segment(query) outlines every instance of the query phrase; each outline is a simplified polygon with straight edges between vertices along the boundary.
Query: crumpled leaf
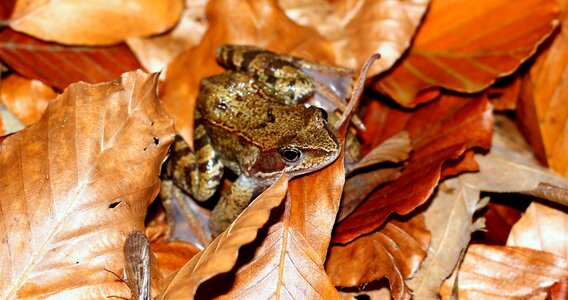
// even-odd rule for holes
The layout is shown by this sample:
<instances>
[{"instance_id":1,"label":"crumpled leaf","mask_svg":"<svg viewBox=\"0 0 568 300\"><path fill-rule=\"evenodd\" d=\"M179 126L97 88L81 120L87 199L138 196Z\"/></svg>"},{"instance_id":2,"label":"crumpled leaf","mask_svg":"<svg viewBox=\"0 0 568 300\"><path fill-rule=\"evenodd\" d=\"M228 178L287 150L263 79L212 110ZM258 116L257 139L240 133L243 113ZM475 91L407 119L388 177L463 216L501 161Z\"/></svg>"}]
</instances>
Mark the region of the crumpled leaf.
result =
<instances>
[{"instance_id":1,"label":"crumpled leaf","mask_svg":"<svg viewBox=\"0 0 568 300\"><path fill-rule=\"evenodd\" d=\"M341 66L353 69L358 69L371 53L381 53L381 59L372 67L369 76L375 75L389 69L407 49L414 34L431 0L414 0L410 1L390 0L359 1L343 0L337 1L315 0L279 0L278 4L283 8L286 15L299 24L316 29L323 36L332 41L336 56L335 62Z\"/></svg>"},{"instance_id":2,"label":"crumpled leaf","mask_svg":"<svg viewBox=\"0 0 568 300\"><path fill-rule=\"evenodd\" d=\"M513 75L508 77L502 78L496 81L497 82L487 89L487 95L494 107L494 110L499 111L516 110L517 104L519 98L521 86L521 77L517 75Z\"/></svg>"},{"instance_id":3,"label":"crumpled leaf","mask_svg":"<svg viewBox=\"0 0 568 300\"><path fill-rule=\"evenodd\" d=\"M192 141L194 107L200 80L205 77L221 72L223 69L215 63L215 49L222 44L247 44L256 45L280 53L289 54L311 58L316 58L323 63L334 61L330 43L324 39L314 30L300 26L289 20L278 6L275 0L246 1L230 0L210 0L207 6L207 19L211 25L199 45L184 51L168 65L162 99L167 110L176 119L176 131L187 141ZM227 17L227 12L239 12L238 17Z\"/></svg>"},{"instance_id":4,"label":"crumpled leaf","mask_svg":"<svg viewBox=\"0 0 568 300\"><path fill-rule=\"evenodd\" d=\"M348 173L354 172L357 173L348 178L344 187L344 194L341 200L340 207L336 222L340 222L349 214L378 186L387 182L394 180L400 176L400 167L377 167L376 169L364 172L356 172L355 171L364 169L370 166L385 162L401 162L407 160L411 149L411 142L407 132L401 132L382 143L373 149L354 166Z\"/></svg>"},{"instance_id":5,"label":"crumpled leaf","mask_svg":"<svg viewBox=\"0 0 568 300\"><path fill-rule=\"evenodd\" d=\"M458 274L459 299L546 299L547 289L557 281L568 276L568 261L561 257L545 252L519 247L476 245L471 245L468 249ZM451 291L451 286L445 284L441 291L442 299L448 299Z\"/></svg>"},{"instance_id":6,"label":"crumpled leaf","mask_svg":"<svg viewBox=\"0 0 568 300\"><path fill-rule=\"evenodd\" d=\"M362 236L345 245L333 245L330 249L328 258L326 262L326 270L335 286L347 287L358 286L386 277L389 279L392 293L394 299L410 299L412 294L404 282L404 280L412 276L420 266L428 248L430 235L424 224L424 218L421 214L406 220L392 220L379 230L369 235Z\"/></svg>"},{"instance_id":7,"label":"crumpled leaf","mask_svg":"<svg viewBox=\"0 0 568 300\"><path fill-rule=\"evenodd\" d=\"M498 78L512 73L535 52L538 46L551 34L558 23L558 6L555 0L526 0L520 1L498 0L482 0L478 1L460 0L434 0L416 36L407 56L403 57L399 63L373 85L375 89L388 95L400 104L409 107L430 101L438 95L440 87L451 90L469 93L479 92L489 86Z\"/></svg>"},{"instance_id":8,"label":"crumpled leaf","mask_svg":"<svg viewBox=\"0 0 568 300\"><path fill-rule=\"evenodd\" d=\"M205 6L209 0L185 0L185 6L181 14L180 20L173 29L162 35L143 38L130 38L126 41L129 46L145 69L152 72L157 72L162 70L180 53L184 50L198 44L208 27L208 23L205 14Z\"/></svg>"},{"instance_id":9,"label":"crumpled leaf","mask_svg":"<svg viewBox=\"0 0 568 300\"><path fill-rule=\"evenodd\" d=\"M11 74L2 80L1 85L1 94L0 92L1 101L14 115L26 125L29 125L39 120L46 108L49 100L54 99L57 95L52 88L37 80L30 80L22 77L16 74Z\"/></svg>"},{"instance_id":10,"label":"crumpled leaf","mask_svg":"<svg viewBox=\"0 0 568 300\"><path fill-rule=\"evenodd\" d=\"M7 28L0 33L0 60L19 73L27 77L39 80L49 85L62 90L73 82L82 81L93 83L103 82L112 80L125 72L141 68L141 66L125 44L121 44L110 47L67 47L56 44L43 42L12 30Z\"/></svg>"},{"instance_id":11,"label":"crumpled leaf","mask_svg":"<svg viewBox=\"0 0 568 300\"><path fill-rule=\"evenodd\" d=\"M488 199L479 201L480 191L464 182L462 175L455 178L448 179L441 183L436 194L424 213L427 227L431 232L432 237L428 254L415 276L406 283L412 289L415 299L436 299L442 282L452 273L459 261L460 256L470 242L471 233L483 227L483 219L479 219L474 223L472 219L474 213L487 204Z\"/></svg>"},{"instance_id":12,"label":"crumpled leaf","mask_svg":"<svg viewBox=\"0 0 568 300\"><path fill-rule=\"evenodd\" d=\"M131 294L125 284L116 281L115 274L121 273L123 264L122 247L128 233L134 230L143 230L147 206L158 194L160 166L174 137L173 122L161 107L156 94L157 74L149 75L139 71L124 74L118 81L95 85L83 83L74 84L49 105L47 111L39 122L5 139L0 146L0 188L3 194L0 203L3 212L0 218L0 253L0 298L40 298L44 297L71 298L91 297L104 298L111 295L127 297Z\"/></svg>"},{"instance_id":13,"label":"crumpled leaf","mask_svg":"<svg viewBox=\"0 0 568 300\"><path fill-rule=\"evenodd\" d=\"M568 122L568 107L565 102L568 97L568 86L565 81L568 74L568 0L558 0L561 13L561 24L560 29L549 46L538 56L523 80L518 112L521 126L530 143L534 148L541 160L547 162L551 169L561 174L568 178L568 156L566 152L568 145L568 130L566 130Z\"/></svg>"},{"instance_id":14,"label":"crumpled leaf","mask_svg":"<svg viewBox=\"0 0 568 300\"><path fill-rule=\"evenodd\" d=\"M146 36L163 32L170 28L178 21L183 5L181 0L154 1L150 0L132 0L128 2L112 2L101 0L80 1L66 0L53 1L37 0L18 0L9 21L9 26L13 29L41 39L71 45L109 45L123 41L129 37Z\"/></svg>"},{"instance_id":15,"label":"crumpled leaf","mask_svg":"<svg viewBox=\"0 0 568 300\"><path fill-rule=\"evenodd\" d=\"M403 130L407 130L413 143L413 151L408 162L399 178L374 191L360 206L336 227L333 238L334 242L345 243L361 235L372 231L382 224L390 213L406 214L427 200L438 183L444 163L458 158L469 148L478 147L489 148L492 123L491 107L484 96L473 98L446 95L437 101L414 111L403 110L389 107L376 101L371 102L363 119L365 124L369 124L368 129L362 136L371 147L378 144L385 139Z\"/></svg>"},{"instance_id":16,"label":"crumpled leaf","mask_svg":"<svg viewBox=\"0 0 568 300\"><path fill-rule=\"evenodd\" d=\"M507 241L507 246L514 246L525 247L537 250L545 251L568 259L568 236L567 231L568 217L566 213L562 211L534 202L530 204L525 213L517 223L512 228Z\"/></svg>"},{"instance_id":17,"label":"crumpled leaf","mask_svg":"<svg viewBox=\"0 0 568 300\"><path fill-rule=\"evenodd\" d=\"M287 178L284 174L277 182L263 193L248 206L228 229L219 236L204 250L195 256L181 269L166 279L167 284L159 298L160 299L176 299L190 297L195 297L195 294L200 284L218 274L227 272L232 269L237 260L237 255L241 247L253 241L257 236L258 230L268 221L271 210L280 205L286 193L288 187Z\"/></svg>"}]
</instances>

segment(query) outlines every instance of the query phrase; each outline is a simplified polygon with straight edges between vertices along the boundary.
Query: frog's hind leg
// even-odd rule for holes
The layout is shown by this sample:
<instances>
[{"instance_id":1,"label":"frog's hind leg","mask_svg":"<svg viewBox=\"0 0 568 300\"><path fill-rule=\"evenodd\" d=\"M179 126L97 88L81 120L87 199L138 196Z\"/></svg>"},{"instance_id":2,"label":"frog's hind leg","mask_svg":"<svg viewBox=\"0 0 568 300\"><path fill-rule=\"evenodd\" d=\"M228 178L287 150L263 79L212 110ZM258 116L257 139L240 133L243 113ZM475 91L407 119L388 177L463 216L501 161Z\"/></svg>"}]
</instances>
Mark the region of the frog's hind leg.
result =
<instances>
[{"instance_id":1,"label":"frog's hind leg","mask_svg":"<svg viewBox=\"0 0 568 300\"><path fill-rule=\"evenodd\" d=\"M229 227L229 226L248 205L250 201L266 188L266 186L258 186L258 183L244 175L240 175L235 182L232 183L230 190L226 194L222 195L219 201L212 212L212 216L210 220L210 226L213 236L217 236Z\"/></svg>"},{"instance_id":2,"label":"frog's hind leg","mask_svg":"<svg viewBox=\"0 0 568 300\"><path fill-rule=\"evenodd\" d=\"M172 153L166 168L167 177L171 178L174 184L199 201L204 201L210 198L216 191L219 185L223 175L223 166L218 156L211 146L209 138L206 136L203 126L197 126L195 132L195 138L194 142L196 150L195 153L190 149L188 144L179 136L177 136L173 146Z\"/></svg>"}]
</instances>

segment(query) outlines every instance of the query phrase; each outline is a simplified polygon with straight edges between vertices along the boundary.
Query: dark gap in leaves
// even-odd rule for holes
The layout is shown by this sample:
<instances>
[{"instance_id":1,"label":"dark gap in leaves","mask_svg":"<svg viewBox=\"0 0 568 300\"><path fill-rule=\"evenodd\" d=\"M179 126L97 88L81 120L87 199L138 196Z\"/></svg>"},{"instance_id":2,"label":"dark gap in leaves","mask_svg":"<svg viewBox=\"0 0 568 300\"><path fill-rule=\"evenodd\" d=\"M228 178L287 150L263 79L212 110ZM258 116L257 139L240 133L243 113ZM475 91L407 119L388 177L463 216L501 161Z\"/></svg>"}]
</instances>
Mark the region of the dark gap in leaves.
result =
<instances>
[{"instance_id":1,"label":"dark gap in leaves","mask_svg":"<svg viewBox=\"0 0 568 300\"><path fill-rule=\"evenodd\" d=\"M119 201L111 203L108 207L109 209L113 209L121 203L123 201Z\"/></svg>"},{"instance_id":2,"label":"dark gap in leaves","mask_svg":"<svg viewBox=\"0 0 568 300\"><path fill-rule=\"evenodd\" d=\"M255 240L252 242L240 248L237 261L234 267L229 272L216 275L199 286L195 295L195 299L214 299L229 292L235 280L236 272L245 265L253 260L256 251L261 245L263 241L267 238L270 227L276 223L281 217L284 211L285 205L285 201L282 201L281 205L271 210L269 219L265 225L259 230Z\"/></svg>"},{"instance_id":3,"label":"dark gap in leaves","mask_svg":"<svg viewBox=\"0 0 568 300\"><path fill-rule=\"evenodd\" d=\"M146 151L148 147L147 146L143 148L143 151Z\"/></svg>"},{"instance_id":4,"label":"dark gap in leaves","mask_svg":"<svg viewBox=\"0 0 568 300\"><path fill-rule=\"evenodd\" d=\"M160 139L156 137L153 137L153 140L155 145L159 145Z\"/></svg>"}]
</instances>

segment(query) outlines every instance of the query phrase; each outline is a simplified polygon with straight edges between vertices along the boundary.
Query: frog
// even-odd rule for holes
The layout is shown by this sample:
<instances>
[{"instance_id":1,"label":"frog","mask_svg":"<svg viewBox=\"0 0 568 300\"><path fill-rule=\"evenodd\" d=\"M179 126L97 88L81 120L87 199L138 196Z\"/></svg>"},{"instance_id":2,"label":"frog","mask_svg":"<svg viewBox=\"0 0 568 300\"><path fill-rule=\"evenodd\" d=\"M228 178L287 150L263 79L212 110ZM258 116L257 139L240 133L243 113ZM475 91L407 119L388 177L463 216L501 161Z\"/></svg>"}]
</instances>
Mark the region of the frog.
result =
<instances>
[{"instance_id":1,"label":"frog","mask_svg":"<svg viewBox=\"0 0 568 300\"><path fill-rule=\"evenodd\" d=\"M214 237L226 229L248 205L250 201L259 195L277 180L284 171L289 177L298 176L321 169L337 159L342 147L337 131L328 120L328 112L321 108L302 103L319 89L312 79L301 69L302 60L289 56L283 56L254 46L238 45L223 45L216 50L216 61L225 68L225 72L202 79L196 101L194 125L194 150L190 149L186 142L179 135L175 141L165 168L165 179L198 201L207 201L216 193L226 169L238 176L227 192L223 193L213 209L209 225Z\"/></svg>"}]
</instances>

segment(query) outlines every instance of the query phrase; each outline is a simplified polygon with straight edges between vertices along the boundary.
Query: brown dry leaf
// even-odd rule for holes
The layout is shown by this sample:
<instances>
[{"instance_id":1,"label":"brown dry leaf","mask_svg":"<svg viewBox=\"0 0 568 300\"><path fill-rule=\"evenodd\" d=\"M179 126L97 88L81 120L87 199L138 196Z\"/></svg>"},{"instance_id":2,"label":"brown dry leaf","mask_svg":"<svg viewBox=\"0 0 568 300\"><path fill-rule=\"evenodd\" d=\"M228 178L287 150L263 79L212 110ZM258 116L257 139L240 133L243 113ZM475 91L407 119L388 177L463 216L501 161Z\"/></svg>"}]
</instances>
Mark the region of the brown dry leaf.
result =
<instances>
[{"instance_id":1,"label":"brown dry leaf","mask_svg":"<svg viewBox=\"0 0 568 300\"><path fill-rule=\"evenodd\" d=\"M468 249L458 274L459 299L545 299L548 288L561 279L568 277L568 260L546 252L538 251L527 248L498 246L476 245L471 245ZM452 289L451 284L446 283L441 291L443 299L448 299Z\"/></svg>"},{"instance_id":2,"label":"brown dry leaf","mask_svg":"<svg viewBox=\"0 0 568 300\"><path fill-rule=\"evenodd\" d=\"M429 243L430 235L424 224L424 218L421 214L402 221L393 220L385 224L383 228L369 235L363 236L345 245L332 245L326 264L326 269L334 286L348 287L359 286L385 277L389 278L393 299L411 299L411 292L403 281L411 277L418 268L426 255Z\"/></svg>"},{"instance_id":3,"label":"brown dry leaf","mask_svg":"<svg viewBox=\"0 0 568 300\"><path fill-rule=\"evenodd\" d=\"M119 274L123 265L122 247L127 235L133 230L143 230L147 206L158 194L160 166L174 137L173 122L161 107L156 94L157 74L149 75L139 71L124 74L118 81L95 85L80 83L74 84L49 104L47 111L39 122L5 139L0 148L0 189L3 193L0 203L2 210L0 231L1 249L0 293L2 298L51 297L66 298L80 298L84 296L104 298L110 295L129 297L128 288L106 269Z\"/></svg>"},{"instance_id":4,"label":"brown dry leaf","mask_svg":"<svg viewBox=\"0 0 568 300\"><path fill-rule=\"evenodd\" d=\"M200 284L218 274L225 273L232 269L237 260L237 256L240 248L245 245L253 241L257 236L258 230L268 221L271 210L280 205L287 191L288 183L285 173L277 182L263 193L248 206L228 229L218 237L204 250L197 255L176 273L172 274L167 280L168 284L165 287L159 299L175 299L189 297L195 297L195 294Z\"/></svg>"},{"instance_id":5,"label":"brown dry leaf","mask_svg":"<svg viewBox=\"0 0 568 300\"><path fill-rule=\"evenodd\" d=\"M113 80L125 72L141 68L141 66L125 44L108 47L67 47L57 44L44 42L6 28L0 34L0 60L25 77L37 79L49 85L62 90L74 82L81 81L95 83Z\"/></svg>"},{"instance_id":6,"label":"brown dry leaf","mask_svg":"<svg viewBox=\"0 0 568 300\"><path fill-rule=\"evenodd\" d=\"M514 246L525 247L537 250L545 251L568 259L568 216L565 212L534 202L527 208L525 213L522 217L513 227L509 235L507 242L507 246Z\"/></svg>"},{"instance_id":7,"label":"brown dry leaf","mask_svg":"<svg viewBox=\"0 0 568 300\"><path fill-rule=\"evenodd\" d=\"M348 0L331 1L323 0L278 0L279 5L283 8L287 16L299 24L316 29L323 36L332 41L336 55L335 62L339 65L353 69L359 69L363 63L371 53L381 53L381 58L372 68L369 75L375 75L389 69L396 62L409 46L412 38L422 18L428 7L430 0L413 0L409 1L391 0L358 1Z\"/></svg>"},{"instance_id":8,"label":"brown dry leaf","mask_svg":"<svg viewBox=\"0 0 568 300\"><path fill-rule=\"evenodd\" d=\"M27 79L16 74L12 74L2 80L0 93L1 101L15 116L22 121L24 125L29 125L39 120L46 108L49 101L57 96L53 89L40 81Z\"/></svg>"},{"instance_id":9,"label":"brown dry leaf","mask_svg":"<svg viewBox=\"0 0 568 300\"><path fill-rule=\"evenodd\" d=\"M525 145L519 143L511 126L506 126L506 131L499 128L503 125L497 125L493 138L491 151L486 155L476 155L476 159L479 163L480 169L480 173L471 173L463 175L466 182L478 188L483 191L501 193L518 193L536 196L568 206L568 180L558 175L539 165ZM506 119L498 119L501 124L508 122Z\"/></svg>"},{"instance_id":10,"label":"brown dry leaf","mask_svg":"<svg viewBox=\"0 0 568 300\"><path fill-rule=\"evenodd\" d=\"M132 0L127 2L98 0L83 1L65 0L54 1L38 0L18 0L9 21L9 26L13 29L41 39L71 45L106 45L115 44L125 40L130 37L141 37L163 32L174 26L179 18L183 5L181 0L156 1L150 0Z\"/></svg>"},{"instance_id":11,"label":"brown dry leaf","mask_svg":"<svg viewBox=\"0 0 568 300\"><path fill-rule=\"evenodd\" d=\"M336 222L340 222L356 208L377 186L396 179L400 176L400 167L384 167L369 171L358 173L348 178L344 187L344 194L341 200L340 207ZM348 173L363 169L384 162L401 162L407 160L412 147L408 133L404 131L388 139L373 149L354 166Z\"/></svg>"},{"instance_id":12,"label":"brown dry leaf","mask_svg":"<svg viewBox=\"0 0 568 300\"><path fill-rule=\"evenodd\" d=\"M228 43L237 44L250 44L259 46L276 52L301 56L318 59L324 63L333 61L331 44L317 34L315 30L299 26L285 16L274 0L247 1L229 0L214 0L207 3L207 16L210 26L199 45L183 52L168 65L166 76L167 80L164 86L163 99L165 107L174 117L176 121L176 131L182 135L186 141L192 141L194 106L200 80L205 77L222 71L221 67L217 66L215 60L215 50L219 45ZM237 16L227 17L227 12L239 12Z\"/></svg>"},{"instance_id":13,"label":"brown dry leaf","mask_svg":"<svg viewBox=\"0 0 568 300\"><path fill-rule=\"evenodd\" d=\"M402 105L412 107L431 100L439 94L439 87L467 93L479 92L493 83L497 78L510 74L536 51L537 46L549 36L558 23L558 6L555 0L524 0L520 1L498 0L434 0L417 34L408 54L392 69L374 84L374 88L388 95Z\"/></svg>"},{"instance_id":14,"label":"brown dry leaf","mask_svg":"<svg viewBox=\"0 0 568 300\"><path fill-rule=\"evenodd\" d=\"M457 264L462 253L470 242L471 233L483 227L483 222L482 218L473 224L472 220L473 214L487 203L487 199L479 201L480 191L464 182L463 178L460 176L452 179L445 180L439 187L436 195L425 211L426 224L431 233L432 237L428 254L417 274L407 284L411 288L416 299L436 299L441 284L452 272Z\"/></svg>"},{"instance_id":15,"label":"brown dry leaf","mask_svg":"<svg viewBox=\"0 0 568 300\"><path fill-rule=\"evenodd\" d=\"M393 107L377 101L368 102L367 113L364 118L367 129L362 135L367 144L373 147L390 137L404 130L408 131L412 141L413 151L399 178L377 189L345 219L335 227L333 242L345 243L363 234L371 232L380 226L392 212L404 215L409 213L417 207L427 201L442 175L445 164L461 157L466 150L474 147L489 148L492 123L492 109L485 96L467 97L445 95L439 100L413 111ZM453 168L452 172L464 170L460 168Z\"/></svg>"},{"instance_id":16,"label":"brown dry leaf","mask_svg":"<svg viewBox=\"0 0 568 300\"><path fill-rule=\"evenodd\" d=\"M568 178L568 158L566 154L568 147L568 107L565 102L568 97L568 85L566 81L568 74L568 0L558 0L561 11L561 28L548 48L537 57L529 72L523 80L523 86L518 111L523 130L542 160L548 163L551 169Z\"/></svg>"},{"instance_id":17,"label":"brown dry leaf","mask_svg":"<svg viewBox=\"0 0 568 300\"><path fill-rule=\"evenodd\" d=\"M162 70L180 53L184 50L198 44L209 26L205 14L205 6L209 0L185 0L185 6L178 23L173 29L162 35L144 38L130 38L126 41L129 46L145 69L152 72L157 72Z\"/></svg>"}]
</instances>

